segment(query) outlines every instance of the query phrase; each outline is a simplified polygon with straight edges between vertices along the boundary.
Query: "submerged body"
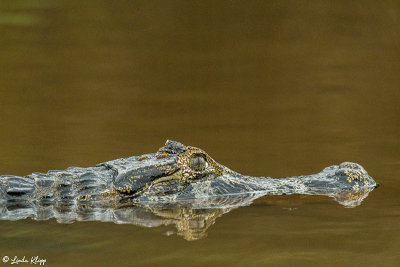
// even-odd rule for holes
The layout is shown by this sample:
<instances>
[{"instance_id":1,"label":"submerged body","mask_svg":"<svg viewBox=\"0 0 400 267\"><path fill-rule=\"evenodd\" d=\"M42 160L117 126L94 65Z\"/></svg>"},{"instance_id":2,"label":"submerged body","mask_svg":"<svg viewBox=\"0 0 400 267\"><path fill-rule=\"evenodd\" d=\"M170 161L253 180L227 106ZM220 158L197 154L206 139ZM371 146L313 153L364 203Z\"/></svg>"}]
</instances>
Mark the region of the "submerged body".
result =
<instances>
[{"instance_id":1,"label":"submerged body","mask_svg":"<svg viewBox=\"0 0 400 267\"><path fill-rule=\"evenodd\" d=\"M359 164L347 162L329 167L317 174L277 179L273 178L245 176L235 172L217 163L201 149L184 145L174 141L167 141L165 145L155 153L105 162L89 168L71 167L65 170L55 170L44 173L35 173L22 177L10 175L0 176L0 200L17 200L32 201L47 204L58 202L90 203L95 202L101 202L106 205L116 205L129 203L153 206L162 203L182 203L191 200L197 200L204 204L208 203L211 207L214 199L220 197L235 197L248 194L265 195L304 194L313 195L325 195L333 197L342 204L349 206L357 206L377 184Z\"/></svg>"}]
</instances>

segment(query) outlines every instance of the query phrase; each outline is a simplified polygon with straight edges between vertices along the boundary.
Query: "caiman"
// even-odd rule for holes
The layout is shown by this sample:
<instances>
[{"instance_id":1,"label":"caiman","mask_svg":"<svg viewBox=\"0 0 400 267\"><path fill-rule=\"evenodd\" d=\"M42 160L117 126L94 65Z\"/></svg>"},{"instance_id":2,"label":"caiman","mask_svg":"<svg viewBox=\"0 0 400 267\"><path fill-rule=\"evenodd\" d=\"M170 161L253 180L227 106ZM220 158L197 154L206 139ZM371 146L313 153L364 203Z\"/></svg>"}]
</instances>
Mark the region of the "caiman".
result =
<instances>
[{"instance_id":1,"label":"caiman","mask_svg":"<svg viewBox=\"0 0 400 267\"><path fill-rule=\"evenodd\" d=\"M217 218L240 206L250 205L254 200L263 196L296 194L321 195L332 197L340 203L348 207L358 206L368 194L377 184L359 164L347 162L325 168L319 173L311 175L276 179L241 175L216 162L203 150L172 141L167 141L165 145L155 153L108 161L89 168L71 167L65 170L53 170L46 173L35 173L22 177L10 175L0 176L0 220L18 220L30 217L35 220L46 220L54 217L59 223L70 223L76 221L98 221L131 224L147 227L155 227L163 225L176 225L177 234L188 240L197 240L206 236L208 228L215 223Z\"/></svg>"},{"instance_id":2,"label":"caiman","mask_svg":"<svg viewBox=\"0 0 400 267\"><path fill-rule=\"evenodd\" d=\"M239 174L216 162L203 150L195 147L187 146L175 141L169 141L155 153L142 155L105 162L89 168L71 167L64 170L52 170L45 173L33 173L24 177L9 175L0 176L0 201L11 201L22 200L30 202L49 204L69 202L85 204L99 202L109 206L130 203L149 206L156 206L162 203L177 204L195 200L199 203L211 206L215 198L236 198L242 195L284 195L291 194L324 195L333 197L339 202L348 206L357 206L377 184L359 164L348 162L328 167L316 174L284 178L252 177Z\"/></svg>"}]
</instances>

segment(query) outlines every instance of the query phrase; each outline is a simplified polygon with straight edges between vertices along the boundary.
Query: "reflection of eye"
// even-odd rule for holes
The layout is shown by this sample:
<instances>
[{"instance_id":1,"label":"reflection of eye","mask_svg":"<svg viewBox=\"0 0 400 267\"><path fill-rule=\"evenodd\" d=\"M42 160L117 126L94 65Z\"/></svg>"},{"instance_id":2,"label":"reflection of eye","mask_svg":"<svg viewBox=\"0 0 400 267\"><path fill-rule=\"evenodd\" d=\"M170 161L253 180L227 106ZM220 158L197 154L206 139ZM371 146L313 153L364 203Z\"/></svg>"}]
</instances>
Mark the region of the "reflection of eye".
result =
<instances>
[{"instance_id":1,"label":"reflection of eye","mask_svg":"<svg viewBox=\"0 0 400 267\"><path fill-rule=\"evenodd\" d=\"M207 161L201 156L196 156L198 157L191 158L189 164L190 168L196 171L202 171L206 169L208 165Z\"/></svg>"}]
</instances>

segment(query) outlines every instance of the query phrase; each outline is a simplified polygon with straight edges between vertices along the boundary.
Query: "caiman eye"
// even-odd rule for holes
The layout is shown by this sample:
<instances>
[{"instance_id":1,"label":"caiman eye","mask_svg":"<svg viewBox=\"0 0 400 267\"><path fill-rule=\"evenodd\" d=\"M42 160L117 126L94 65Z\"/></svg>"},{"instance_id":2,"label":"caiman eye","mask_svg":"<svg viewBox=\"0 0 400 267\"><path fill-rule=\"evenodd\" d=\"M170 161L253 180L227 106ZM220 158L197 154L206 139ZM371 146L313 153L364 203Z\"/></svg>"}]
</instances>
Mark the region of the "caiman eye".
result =
<instances>
[{"instance_id":1,"label":"caiman eye","mask_svg":"<svg viewBox=\"0 0 400 267\"><path fill-rule=\"evenodd\" d=\"M208 166L208 164L206 160L201 156L196 156L192 158L191 157L189 164L190 168L195 171L201 171L205 170Z\"/></svg>"}]
</instances>

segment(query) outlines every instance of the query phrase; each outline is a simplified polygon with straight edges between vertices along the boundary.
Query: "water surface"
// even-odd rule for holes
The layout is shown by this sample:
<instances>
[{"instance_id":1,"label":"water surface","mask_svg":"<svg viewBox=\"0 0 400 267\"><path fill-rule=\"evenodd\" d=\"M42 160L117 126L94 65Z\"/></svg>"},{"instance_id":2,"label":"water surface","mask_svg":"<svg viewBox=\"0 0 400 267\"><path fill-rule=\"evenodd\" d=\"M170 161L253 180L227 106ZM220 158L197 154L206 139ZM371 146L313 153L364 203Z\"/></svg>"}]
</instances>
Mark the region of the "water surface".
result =
<instances>
[{"instance_id":1,"label":"water surface","mask_svg":"<svg viewBox=\"0 0 400 267\"><path fill-rule=\"evenodd\" d=\"M30 219L15 221L0 221L0 256L39 256L47 259L47 266L172 265L303 266L396 266L400 264L400 117L400 4L396 1L312 1L86 1L15 1L0 2L0 173L20 175L72 166L91 166L111 159L154 152L168 139L203 148L217 161L240 173L257 176L282 177L315 173L327 166L345 161L359 162L382 185L371 193L357 208L346 208L328 198L296 196L262 198L249 206L235 209L215 219L203 238L196 241L186 241L173 225L145 228L140 226L102 222L78 222L60 225L56 220L36 221Z\"/></svg>"}]
</instances>

